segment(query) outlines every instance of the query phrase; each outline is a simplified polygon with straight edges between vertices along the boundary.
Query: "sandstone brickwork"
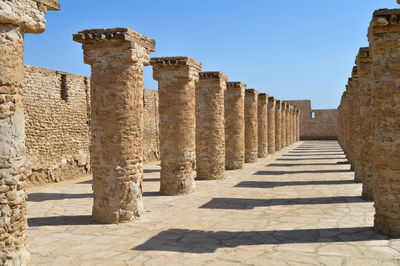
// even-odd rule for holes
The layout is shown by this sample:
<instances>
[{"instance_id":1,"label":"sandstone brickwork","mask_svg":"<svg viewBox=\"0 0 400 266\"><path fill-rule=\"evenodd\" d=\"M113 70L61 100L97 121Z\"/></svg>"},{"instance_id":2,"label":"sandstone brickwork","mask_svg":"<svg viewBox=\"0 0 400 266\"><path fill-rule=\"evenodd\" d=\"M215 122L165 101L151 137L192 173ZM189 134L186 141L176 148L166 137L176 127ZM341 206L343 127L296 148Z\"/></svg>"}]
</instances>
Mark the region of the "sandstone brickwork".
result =
<instances>
[{"instance_id":1,"label":"sandstone brickwork","mask_svg":"<svg viewBox=\"0 0 400 266\"><path fill-rule=\"evenodd\" d=\"M158 91L153 90L149 89L144 89L143 98L143 106L144 104L143 113L143 148L144 150L143 159L145 163L157 161L160 159L160 153L159 130L159 102Z\"/></svg>"},{"instance_id":2,"label":"sandstone brickwork","mask_svg":"<svg viewBox=\"0 0 400 266\"><path fill-rule=\"evenodd\" d=\"M375 215L374 227L377 232L393 236L400 236L400 126L400 111L399 104L400 100L399 87L399 80L400 66L398 63L400 56L399 42L400 38L400 9L395 9L391 10L383 9L374 12L368 35L370 46L370 51L372 55L373 75L375 82L375 89L373 93L374 103L374 147L373 151L374 155L374 170L375 188L373 197L376 214Z\"/></svg>"},{"instance_id":3,"label":"sandstone brickwork","mask_svg":"<svg viewBox=\"0 0 400 266\"><path fill-rule=\"evenodd\" d=\"M285 102L295 107L300 110L299 118L300 122L299 131L300 129L300 140L335 140L338 138L337 119L337 109L311 109L311 100L285 100Z\"/></svg>"},{"instance_id":4,"label":"sandstone brickwork","mask_svg":"<svg viewBox=\"0 0 400 266\"><path fill-rule=\"evenodd\" d=\"M287 110L288 106L284 101L282 104L281 121L281 147L282 149L286 147L287 145Z\"/></svg>"},{"instance_id":5,"label":"sandstone brickwork","mask_svg":"<svg viewBox=\"0 0 400 266\"><path fill-rule=\"evenodd\" d=\"M142 167L143 159L143 66L149 64L150 60L149 56L150 52L155 50L155 42L149 38L126 28L117 28L113 29L98 29L81 31L73 36L74 40L83 44L84 56L84 61L91 66L92 71L91 80L91 112L90 116L91 136L91 160L93 175L93 195L94 199L92 216L95 221L102 223L116 223L130 221L140 216L143 212L142 193L143 171Z\"/></svg>"},{"instance_id":6,"label":"sandstone brickwork","mask_svg":"<svg viewBox=\"0 0 400 266\"><path fill-rule=\"evenodd\" d=\"M195 140L195 91L196 87L195 83L199 80L199 71L201 71L201 64L190 58L186 57L164 57L160 58L152 58L151 63L153 67L153 78L158 81L159 96L160 132L160 158L161 156L160 192L167 195L174 195L185 194L193 192L195 188L196 167Z\"/></svg>"},{"instance_id":7,"label":"sandstone brickwork","mask_svg":"<svg viewBox=\"0 0 400 266\"><path fill-rule=\"evenodd\" d=\"M296 141L300 141L300 133L301 129L300 118L300 112L302 112L298 109L297 108L296 117Z\"/></svg>"},{"instance_id":8,"label":"sandstone brickwork","mask_svg":"<svg viewBox=\"0 0 400 266\"><path fill-rule=\"evenodd\" d=\"M225 178L225 139L224 116L224 96L226 89L227 78L222 72L200 72L199 77L199 81L196 85L196 153L197 179L212 180Z\"/></svg>"},{"instance_id":9,"label":"sandstone brickwork","mask_svg":"<svg viewBox=\"0 0 400 266\"><path fill-rule=\"evenodd\" d=\"M269 97L268 100L268 147L268 153L271 154L275 153L276 149L275 142L275 130L276 132L275 123L275 119L276 99L273 97Z\"/></svg>"},{"instance_id":10,"label":"sandstone brickwork","mask_svg":"<svg viewBox=\"0 0 400 266\"><path fill-rule=\"evenodd\" d=\"M363 186L362 197L367 200L373 200L373 169L372 167L374 159L373 152L373 117L374 113L373 108L373 93L375 82L372 76L372 59L368 47L365 47L360 49L356 60L360 81L360 118L359 123L360 127L359 134L360 158L360 163L355 170L355 176L358 176L362 180Z\"/></svg>"},{"instance_id":11,"label":"sandstone brickwork","mask_svg":"<svg viewBox=\"0 0 400 266\"><path fill-rule=\"evenodd\" d=\"M282 149L282 127L281 123L282 119L282 105L283 103L279 100L276 101L275 116L275 150L278 151Z\"/></svg>"},{"instance_id":12,"label":"sandstone brickwork","mask_svg":"<svg viewBox=\"0 0 400 266\"><path fill-rule=\"evenodd\" d=\"M226 167L227 170L231 170L243 168L245 159L245 135L244 112L244 106L245 92L246 84L239 82L227 82L227 89L225 93L225 125Z\"/></svg>"},{"instance_id":13,"label":"sandstone brickwork","mask_svg":"<svg viewBox=\"0 0 400 266\"><path fill-rule=\"evenodd\" d=\"M259 92L254 89L246 89L245 94L245 105L244 109L245 129L245 163L253 163L258 161L258 117L257 113L258 103L258 96Z\"/></svg>"},{"instance_id":14,"label":"sandstone brickwork","mask_svg":"<svg viewBox=\"0 0 400 266\"><path fill-rule=\"evenodd\" d=\"M258 119L258 158L266 158L268 154L268 94L264 93L260 93L258 96L258 107L257 111Z\"/></svg>"},{"instance_id":15,"label":"sandstone brickwork","mask_svg":"<svg viewBox=\"0 0 400 266\"><path fill-rule=\"evenodd\" d=\"M48 9L59 9L58 1L54 0L53 5L31 0L11 0L0 2L0 137L0 210L1 214L0 225L0 265L25 265L29 263L30 256L26 236L27 223L26 208L26 194L25 189L26 184L25 151L25 124L23 98L24 50L24 33L42 33L45 29L45 15Z\"/></svg>"}]
</instances>

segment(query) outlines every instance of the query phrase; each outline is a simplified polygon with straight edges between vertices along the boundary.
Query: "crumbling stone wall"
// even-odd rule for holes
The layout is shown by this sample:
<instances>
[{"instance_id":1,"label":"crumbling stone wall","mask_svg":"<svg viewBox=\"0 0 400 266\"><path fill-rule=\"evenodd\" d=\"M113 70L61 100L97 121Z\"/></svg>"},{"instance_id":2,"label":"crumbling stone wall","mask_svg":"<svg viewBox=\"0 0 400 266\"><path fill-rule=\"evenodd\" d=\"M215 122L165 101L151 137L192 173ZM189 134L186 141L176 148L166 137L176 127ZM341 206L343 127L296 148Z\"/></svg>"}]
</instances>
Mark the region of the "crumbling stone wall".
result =
<instances>
[{"instance_id":1,"label":"crumbling stone wall","mask_svg":"<svg viewBox=\"0 0 400 266\"><path fill-rule=\"evenodd\" d=\"M83 76L32 66L25 66L23 89L24 93L27 161L28 184L32 186L76 178L90 172L89 143L89 126L90 78ZM144 89L143 101L144 107L143 117L144 129L143 147L144 151L144 162L158 161L160 157L159 142L158 90Z\"/></svg>"},{"instance_id":2,"label":"crumbling stone wall","mask_svg":"<svg viewBox=\"0 0 400 266\"><path fill-rule=\"evenodd\" d=\"M300 110L300 140L325 140L336 139L338 138L337 121L337 109L311 109L311 100L285 100L284 102L288 103L294 106ZM314 112L314 118L312 117Z\"/></svg>"}]
</instances>

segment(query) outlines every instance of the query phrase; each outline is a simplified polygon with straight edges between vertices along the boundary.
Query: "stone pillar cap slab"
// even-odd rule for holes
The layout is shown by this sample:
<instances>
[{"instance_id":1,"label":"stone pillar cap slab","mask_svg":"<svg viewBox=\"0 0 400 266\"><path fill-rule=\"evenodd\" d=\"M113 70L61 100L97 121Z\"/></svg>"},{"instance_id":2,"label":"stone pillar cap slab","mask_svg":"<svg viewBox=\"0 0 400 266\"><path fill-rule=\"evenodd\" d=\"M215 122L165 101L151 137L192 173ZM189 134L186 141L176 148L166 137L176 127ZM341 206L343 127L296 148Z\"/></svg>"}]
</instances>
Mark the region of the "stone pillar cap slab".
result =
<instances>
[{"instance_id":1,"label":"stone pillar cap slab","mask_svg":"<svg viewBox=\"0 0 400 266\"><path fill-rule=\"evenodd\" d=\"M264 104L268 103L268 94L266 93L259 93L258 96L258 102L264 103Z\"/></svg>"},{"instance_id":2,"label":"stone pillar cap slab","mask_svg":"<svg viewBox=\"0 0 400 266\"><path fill-rule=\"evenodd\" d=\"M246 87L246 84L241 82L233 81L235 82L227 82L227 87L232 88L241 88Z\"/></svg>"},{"instance_id":3,"label":"stone pillar cap slab","mask_svg":"<svg viewBox=\"0 0 400 266\"><path fill-rule=\"evenodd\" d=\"M212 72L199 72L199 75L200 79L222 79L227 80L227 76L223 73L218 71L214 71Z\"/></svg>"},{"instance_id":4,"label":"stone pillar cap slab","mask_svg":"<svg viewBox=\"0 0 400 266\"><path fill-rule=\"evenodd\" d=\"M276 101L276 98L271 96L267 99L270 101Z\"/></svg>"},{"instance_id":5,"label":"stone pillar cap slab","mask_svg":"<svg viewBox=\"0 0 400 266\"><path fill-rule=\"evenodd\" d=\"M199 70L200 71L202 67L202 64L193 59L189 57L177 56L179 57L157 57L151 58L150 63L151 65L168 66L191 66Z\"/></svg>"},{"instance_id":6,"label":"stone pillar cap slab","mask_svg":"<svg viewBox=\"0 0 400 266\"><path fill-rule=\"evenodd\" d=\"M46 6L47 8L47 10L60 10L60 3L59 5L58 0L34 0L35 2L40 3Z\"/></svg>"},{"instance_id":7,"label":"stone pillar cap slab","mask_svg":"<svg viewBox=\"0 0 400 266\"><path fill-rule=\"evenodd\" d=\"M87 44L95 44L101 41L119 41L134 42L148 49L153 52L155 51L155 41L148 37L138 33L132 29L126 28L112 28L110 29L89 29L81 31L80 30L77 34L73 34L73 40L80 43Z\"/></svg>"},{"instance_id":8,"label":"stone pillar cap slab","mask_svg":"<svg viewBox=\"0 0 400 266\"><path fill-rule=\"evenodd\" d=\"M245 92L247 94L258 94L259 93L258 90L250 88L251 89L246 89Z\"/></svg>"}]
</instances>

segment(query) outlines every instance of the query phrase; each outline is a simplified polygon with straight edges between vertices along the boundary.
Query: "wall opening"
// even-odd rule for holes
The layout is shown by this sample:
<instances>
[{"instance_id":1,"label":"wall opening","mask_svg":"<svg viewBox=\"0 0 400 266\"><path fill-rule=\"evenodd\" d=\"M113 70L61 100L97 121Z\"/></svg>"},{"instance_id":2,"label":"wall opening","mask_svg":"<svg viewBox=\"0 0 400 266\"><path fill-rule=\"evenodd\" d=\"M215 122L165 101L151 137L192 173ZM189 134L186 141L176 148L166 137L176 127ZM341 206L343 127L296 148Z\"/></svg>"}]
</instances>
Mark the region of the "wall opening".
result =
<instances>
[{"instance_id":1,"label":"wall opening","mask_svg":"<svg viewBox=\"0 0 400 266\"><path fill-rule=\"evenodd\" d=\"M63 101L68 101L68 96L67 79L67 75L65 74L61 74L61 80L60 89L61 99L65 100Z\"/></svg>"},{"instance_id":2,"label":"wall opening","mask_svg":"<svg viewBox=\"0 0 400 266\"><path fill-rule=\"evenodd\" d=\"M315 112L313 111L311 112L312 118L313 119L315 119Z\"/></svg>"}]
</instances>

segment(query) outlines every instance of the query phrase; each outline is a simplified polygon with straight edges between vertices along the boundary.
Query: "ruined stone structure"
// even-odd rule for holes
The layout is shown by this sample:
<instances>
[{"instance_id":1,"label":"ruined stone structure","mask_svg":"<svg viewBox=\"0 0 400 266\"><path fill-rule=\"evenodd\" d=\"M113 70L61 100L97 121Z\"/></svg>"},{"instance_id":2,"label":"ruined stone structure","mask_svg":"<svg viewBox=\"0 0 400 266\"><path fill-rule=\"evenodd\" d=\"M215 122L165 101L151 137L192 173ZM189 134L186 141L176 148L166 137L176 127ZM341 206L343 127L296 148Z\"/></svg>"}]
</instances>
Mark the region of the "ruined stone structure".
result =
<instances>
[{"instance_id":1,"label":"ruined stone structure","mask_svg":"<svg viewBox=\"0 0 400 266\"><path fill-rule=\"evenodd\" d=\"M152 58L151 63L153 67L153 78L158 81L159 96L160 130L160 158L161 156L160 192L167 195L173 195L186 194L194 191L195 187L196 168L195 131L195 91L196 87L195 83L199 80L199 71L201 71L201 64L191 58L185 57L163 57L159 58Z\"/></svg>"},{"instance_id":2,"label":"ruined stone structure","mask_svg":"<svg viewBox=\"0 0 400 266\"><path fill-rule=\"evenodd\" d=\"M276 129L275 124L275 119L276 99L273 97L269 97L268 100L268 147L268 153L271 154L275 153L276 149L275 144L275 133Z\"/></svg>"},{"instance_id":3,"label":"ruined stone structure","mask_svg":"<svg viewBox=\"0 0 400 266\"><path fill-rule=\"evenodd\" d=\"M282 119L282 102L279 100L276 101L275 116L275 150L278 151L282 149L282 127L281 123Z\"/></svg>"},{"instance_id":4,"label":"ruined stone structure","mask_svg":"<svg viewBox=\"0 0 400 266\"><path fill-rule=\"evenodd\" d=\"M284 100L291 105L296 107L300 112L299 116L299 120L300 140L334 140L338 138L337 119L337 109L311 109L311 100Z\"/></svg>"},{"instance_id":5,"label":"ruined stone structure","mask_svg":"<svg viewBox=\"0 0 400 266\"><path fill-rule=\"evenodd\" d=\"M225 93L225 141L226 151L225 149L226 157L226 169L229 170L239 169L244 166L245 156L245 136L244 113L244 104L245 92L246 84L239 82L227 82L227 90Z\"/></svg>"},{"instance_id":6,"label":"ruined stone structure","mask_svg":"<svg viewBox=\"0 0 400 266\"><path fill-rule=\"evenodd\" d=\"M284 102L282 102L281 120L281 148L285 148L287 145L287 111L288 105Z\"/></svg>"},{"instance_id":7,"label":"ruined stone structure","mask_svg":"<svg viewBox=\"0 0 400 266\"><path fill-rule=\"evenodd\" d=\"M27 220L26 213L26 194L24 189L26 184L25 153L25 125L23 99L24 49L24 33L41 33L45 31L45 15L48 10L59 10L60 7L57 0L48 1L38 0L12 0L0 2L0 130L0 186L1 198L0 207L2 219L0 225L0 264L11 265L24 265L28 263L30 258L26 237Z\"/></svg>"},{"instance_id":8,"label":"ruined stone structure","mask_svg":"<svg viewBox=\"0 0 400 266\"><path fill-rule=\"evenodd\" d=\"M150 62L149 53L155 50L155 41L128 28L117 28L115 29L99 29L82 31L73 36L74 40L83 44L84 56L85 63L91 65L91 113L90 117L91 133L91 159L93 175L93 195L94 199L92 216L95 221L102 223L115 223L131 221L142 214L143 210L142 197L143 159L143 67Z\"/></svg>"},{"instance_id":9,"label":"ruined stone structure","mask_svg":"<svg viewBox=\"0 0 400 266\"><path fill-rule=\"evenodd\" d=\"M258 119L258 158L266 158L268 154L268 132L269 134L268 127L268 94L264 93L260 93L258 96L258 107L257 111Z\"/></svg>"},{"instance_id":10,"label":"ruined stone structure","mask_svg":"<svg viewBox=\"0 0 400 266\"><path fill-rule=\"evenodd\" d=\"M296 108L296 141L300 141L300 110Z\"/></svg>"},{"instance_id":11,"label":"ruined stone structure","mask_svg":"<svg viewBox=\"0 0 400 266\"><path fill-rule=\"evenodd\" d=\"M199 81L196 85L196 152L197 178L205 180L221 179L225 178L225 140L224 117L224 94L226 90L227 77L222 72L200 72L199 77Z\"/></svg>"},{"instance_id":12,"label":"ruined stone structure","mask_svg":"<svg viewBox=\"0 0 400 266\"><path fill-rule=\"evenodd\" d=\"M286 146L289 146L291 143L291 118L292 108L289 104L287 105L286 114Z\"/></svg>"},{"instance_id":13,"label":"ruined stone structure","mask_svg":"<svg viewBox=\"0 0 400 266\"><path fill-rule=\"evenodd\" d=\"M258 102L258 96L259 92L254 89L246 89L245 94L245 105L244 109L245 129L245 163L252 163L258 161L258 118L257 114Z\"/></svg>"},{"instance_id":14,"label":"ruined stone structure","mask_svg":"<svg viewBox=\"0 0 400 266\"><path fill-rule=\"evenodd\" d=\"M395 9L391 10L383 9L374 12L368 35L372 57L373 73L375 84L375 89L373 93L374 103L374 146L373 151L374 155L374 172L375 188L373 197L376 214L375 215L374 227L376 231L393 236L400 236L400 151L400 111L399 104L400 100L399 87L399 76L400 66L398 62L400 55L399 43L400 37L400 9Z\"/></svg>"}]
</instances>

